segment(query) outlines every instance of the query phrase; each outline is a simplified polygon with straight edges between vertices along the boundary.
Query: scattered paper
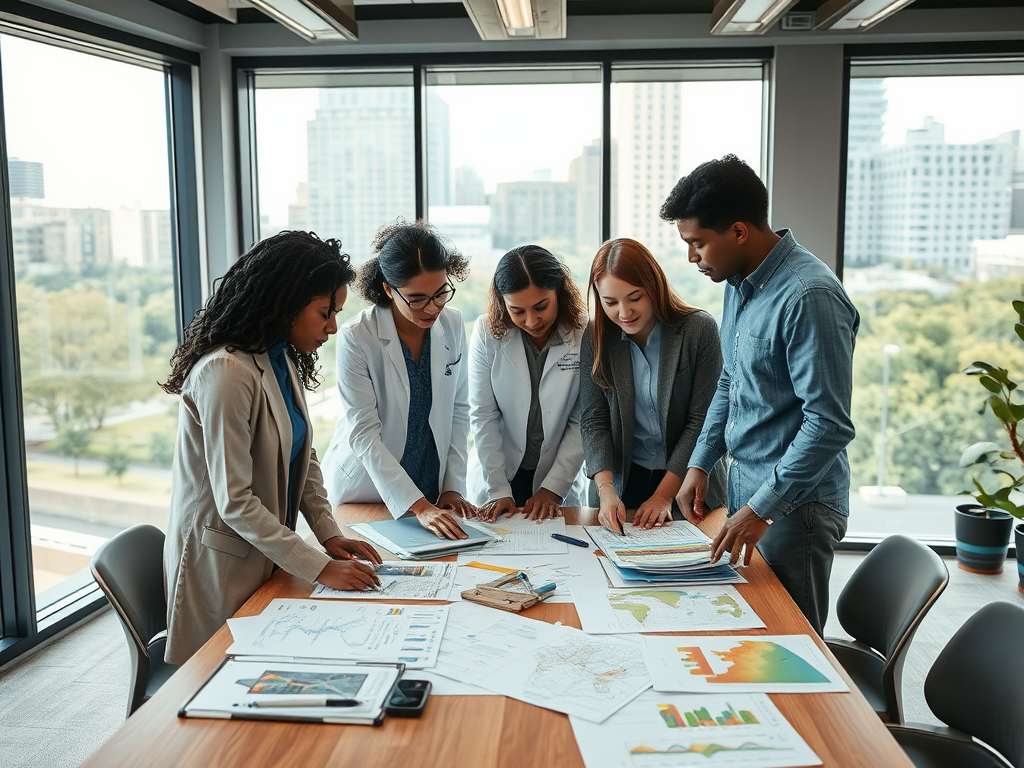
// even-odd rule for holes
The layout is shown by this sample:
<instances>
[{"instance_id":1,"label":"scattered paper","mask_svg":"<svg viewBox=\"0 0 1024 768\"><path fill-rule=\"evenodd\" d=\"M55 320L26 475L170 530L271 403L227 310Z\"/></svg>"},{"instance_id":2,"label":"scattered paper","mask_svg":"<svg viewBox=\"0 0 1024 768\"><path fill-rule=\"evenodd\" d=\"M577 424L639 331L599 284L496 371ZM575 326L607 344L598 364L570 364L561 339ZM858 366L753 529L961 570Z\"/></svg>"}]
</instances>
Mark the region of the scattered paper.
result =
<instances>
[{"instance_id":1,"label":"scattered paper","mask_svg":"<svg viewBox=\"0 0 1024 768\"><path fill-rule=\"evenodd\" d=\"M489 557L482 553L467 553L459 556L459 565L450 599L454 601L461 600L461 592L482 583L495 580L505 574L521 571L526 574L535 588L551 583L555 583L555 592L545 601L552 603L568 603L573 601L572 589L585 587L598 588L606 586L606 580L598 558L592 549L570 548L570 552L563 555L544 555Z\"/></svg>"},{"instance_id":2,"label":"scattered paper","mask_svg":"<svg viewBox=\"0 0 1024 768\"><path fill-rule=\"evenodd\" d=\"M734 569L726 564L721 571L722 575L711 572L676 574L662 574L642 573L638 571L627 571L616 568L606 556L598 559L612 587L617 588L628 588L685 586L699 584L726 584L747 583L747 580ZM625 578L626 574L636 578Z\"/></svg>"},{"instance_id":3,"label":"scattered paper","mask_svg":"<svg viewBox=\"0 0 1024 768\"><path fill-rule=\"evenodd\" d=\"M645 636L645 660L657 691L794 693L847 692L849 688L808 635L757 636Z\"/></svg>"},{"instance_id":4,"label":"scattered paper","mask_svg":"<svg viewBox=\"0 0 1024 768\"><path fill-rule=\"evenodd\" d=\"M417 670L406 678L411 676L418 680L426 680L432 683L430 695L435 696L455 695L464 696L475 696L479 695L490 696L500 695L491 691L472 684L463 683L441 675L431 670Z\"/></svg>"},{"instance_id":5,"label":"scattered paper","mask_svg":"<svg viewBox=\"0 0 1024 768\"><path fill-rule=\"evenodd\" d=\"M657 588L618 590L596 589L573 589L573 599L584 631L593 634L650 632L723 631L763 628L764 624L733 586L698 586L684 589L667 589Z\"/></svg>"},{"instance_id":6,"label":"scattered paper","mask_svg":"<svg viewBox=\"0 0 1024 768\"><path fill-rule=\"evenodd\" d=\"M635 528L631 523L623 527L624 535L617 534L601 526L585 526L586 532L609 559L619 567L659 573L684 571L689 568L710 565L710 539L701 531L687 521L675 521L669 526L647 530Z\"/></svg>"},{"instance_id":7,"label":"scattered paper","mask_svg":"<svg viewBox=\"0 0 1024 768\"><path fill-rule=\"evenodd\" d=\"M315 598L346 599L444 600L448 600L455 578L457 567L453 562L423 562L415 564L397 563L387 561L375 568L380 580L380 586L374 589L342 591L318 584L310 595Z\"/></svg>"},{"instance_id":8,"label":"scattered paper","mask_svg":"<svg viewBox=\"0 0 1024 768\"><path fill-rule=\"evenodd\" d=\"M669 694L650 691L644 693L599 725L571 716L570 722L586 768L633 768L712 765L718 768L781 768L822 765L820 760L765 694L736 694L727 696L704 694Z\"/></svg>"},{"instance_id":9,"label":"scattered paper","mask_svg":"<svg viewBox=\"0 0 1024 768\"><path fill-rule=\"evenodd\" d=\"M499 538L492 539L474 553L489 556L500 555L567 554L568 545L551 537L553 533L566 535L566 526L563 517L541 522L527 520L520 512L511 518L501 517L490 524L477 520L465 520L466 524L489 533Z\"/></svg>"},{"instance_id":10,"label":"scattered paper","mask_svg":"<svg viewBox=\"0 0 1024 768\"><path fill-rule=\"evenodd\" d=\"M634 640L618 637L593 638L574 628L548 624L511 614L500 615L495 611L470 603L453 604L435 672L460 681L473 683L488 689L532 704L597 722L603 721L651 685L642 659L641 646Z\"/></svg>"},{"instance_id":11,"label":"scattered paper","mask_svg":"<svg viewBox=\"0 0 1024 768\"><path fill-rule=\"evenodd\" d=\"M245 656L272 656L405 663L408 668L432 667L436 661L449 606L337 602L311 599L302 600L278 598L272 601L257 618L227 650L228 655Z\"/></svg>"}]
</instances>

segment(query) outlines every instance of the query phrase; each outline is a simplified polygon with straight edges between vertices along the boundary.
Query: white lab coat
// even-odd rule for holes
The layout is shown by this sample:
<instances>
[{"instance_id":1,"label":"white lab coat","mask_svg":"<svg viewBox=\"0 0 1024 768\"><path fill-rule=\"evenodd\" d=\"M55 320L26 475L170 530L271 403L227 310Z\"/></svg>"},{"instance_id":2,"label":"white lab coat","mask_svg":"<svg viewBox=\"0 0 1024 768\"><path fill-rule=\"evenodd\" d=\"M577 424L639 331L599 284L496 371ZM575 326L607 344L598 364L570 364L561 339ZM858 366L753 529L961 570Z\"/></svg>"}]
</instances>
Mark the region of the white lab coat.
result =
<instances>
[{"instance_id":1,"label":"white lab coat","mask_svg":"<svg viewBox=\"0 0 1024 768\"><path fill-rule=\"evenodd\" d=\"M475 504L512 495L510 481L518 470L527 447L527 425L532 394L529 370L521 330L515 326L497 340L488 330L487 315L482 315L476 322L470 349L470 421L484 482L471 482ZM583 478L580 472L583 460L577 401L579 385L579 353L583 330L559 328L552 332L560 336L561 341L549 348L538 389L544 435L534 479L534 493L543 487L563 497L565 506L578 506L581 502Z\"/></svg>"},{"instance_id":2,"label":"white lab coat","mask_svg":"<svg viewBox=\"0 0 1024 768\"><path fill-rule=\"evenodd\" d=\"M390 307L371 306L343 326L339 333L337 372L343 410L330 445L321 463L328 496L333 505L350 502L384 503L395 518L404 514L423 494L399 464L405 450L410 402L410 385L402 348ZM439 491L453 490L465 495L469 415L467 361L463 360L466 337L461 313L454 308L445 307L430 331L432 405L428 420L439 456Z\"/></svg>"}]
</instances>

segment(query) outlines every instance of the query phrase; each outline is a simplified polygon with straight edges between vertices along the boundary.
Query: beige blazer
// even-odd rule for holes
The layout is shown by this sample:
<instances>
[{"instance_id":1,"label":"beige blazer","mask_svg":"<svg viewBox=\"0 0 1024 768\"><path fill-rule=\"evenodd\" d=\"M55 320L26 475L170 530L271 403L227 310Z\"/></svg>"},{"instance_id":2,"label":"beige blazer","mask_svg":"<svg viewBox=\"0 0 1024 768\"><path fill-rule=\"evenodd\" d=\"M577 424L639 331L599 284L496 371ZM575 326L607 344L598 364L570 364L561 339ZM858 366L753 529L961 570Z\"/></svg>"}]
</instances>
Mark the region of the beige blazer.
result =
<instances>
[{"instance_id":1,"label":"beige blazer","mask_svg":"<svg viewBox=\"0 0 1024 768\"><path fill-rule=\"evenodd\" d=\"M331 559L325 552L309 545L286 526L288 476L292 431L287 406L266 353L229 352L222 348L201 357L185 380L181 395L164 561L168 635L165 658L168 663L183 664L270 576L275 565L312 583ZM341 534L324 491L320 468L310 444L312 435L302 387L289 360L292 388L307 425L302 467L294 487L299 507L320 543Z\"/></svg>"}]
</instances>

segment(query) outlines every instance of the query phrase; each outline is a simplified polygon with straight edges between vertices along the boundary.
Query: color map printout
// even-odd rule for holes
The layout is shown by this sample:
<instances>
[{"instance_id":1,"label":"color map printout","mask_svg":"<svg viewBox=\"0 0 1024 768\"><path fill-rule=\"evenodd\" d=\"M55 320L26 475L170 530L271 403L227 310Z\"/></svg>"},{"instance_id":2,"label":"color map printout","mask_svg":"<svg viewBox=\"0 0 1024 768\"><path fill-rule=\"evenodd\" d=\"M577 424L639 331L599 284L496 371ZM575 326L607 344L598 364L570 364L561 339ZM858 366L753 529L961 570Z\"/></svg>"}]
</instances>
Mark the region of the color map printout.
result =
<instances>
[{"instance_id":1,"label":"color map printout","mask_svg":"<svg viewBox=\"0 0 1024 768\"><path fill-rule=\"evenodd\" d=\"M765 694L712 695L708 694L669 694L647 691L599 725L570 716L570 721L586 768L676 768L690 766L713 766L717 768L777 768L821 765L820 761Z\"/></svg>"},{"instance_id":2,"label":"color map printout","mask_svg":"<svg viewBox=\"0 0 1024 768\"><path fill-rule=\"evenodd\" d=\"M726 691L772 693L845 692L850 690L839 675L808 635L783 635L779 636L645 636L645 658L657 691L717 692Z\"/></svg>"},{"instance_id":3,"label":"color map printout","mask_svg":"<svg viewBox=\"0 0 1024 768\"><path fill-rule=\"evenodd\" d=\"M404 663L410 667L429 667L435 664L449 607L432 605L393 605L374 603L353 603L318 600L278 599L272 601L241 634L228 649L229 656L279 656L289 658L311 658Z\"/></svg>"},{"instance_id":4,"label":"color map printout","mask_svg":"<svg viewBox=\"0 0 1024 768\"><path fill-rule=\"evenodd\" d=\"M764 624L733 586L695 586L675 589L619 589L613 590L573 589L573 597L584 631L593 634L641 632L692 631L724 631L763 628Z\"/></svg>"}]
</instances>

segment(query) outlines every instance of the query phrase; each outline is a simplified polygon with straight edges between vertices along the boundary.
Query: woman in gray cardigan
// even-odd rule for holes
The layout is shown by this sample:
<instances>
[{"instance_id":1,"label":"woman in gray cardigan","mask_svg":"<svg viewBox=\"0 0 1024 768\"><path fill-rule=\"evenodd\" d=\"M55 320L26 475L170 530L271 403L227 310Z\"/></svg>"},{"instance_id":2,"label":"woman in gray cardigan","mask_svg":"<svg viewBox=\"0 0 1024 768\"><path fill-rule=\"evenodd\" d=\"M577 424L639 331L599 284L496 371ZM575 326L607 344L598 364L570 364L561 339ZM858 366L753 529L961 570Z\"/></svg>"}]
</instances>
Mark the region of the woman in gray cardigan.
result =
<instances>
[{"instance_id":1,"label":"woman in gray cardigan","mask_svg":"<svg viewBox=\"0 0 1024 768\"><path fill-rule=\"evenodd\" d=\"M590 274L590 294L598 308L582 342L580 365L581 430L587 473L592 479L590 505L600 507L600 523L621 534L627 509L635 509L634 526L650 529L670 522L674 503L718 382L722 364L717 324L709 314L686 304L670 289L665 274L651 253L639 242L626 238L608 241L597 251ZM710 480L707 503L717 507L725 495L724 474L719 466Z\"/></svg>"}]
</instances>

